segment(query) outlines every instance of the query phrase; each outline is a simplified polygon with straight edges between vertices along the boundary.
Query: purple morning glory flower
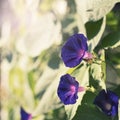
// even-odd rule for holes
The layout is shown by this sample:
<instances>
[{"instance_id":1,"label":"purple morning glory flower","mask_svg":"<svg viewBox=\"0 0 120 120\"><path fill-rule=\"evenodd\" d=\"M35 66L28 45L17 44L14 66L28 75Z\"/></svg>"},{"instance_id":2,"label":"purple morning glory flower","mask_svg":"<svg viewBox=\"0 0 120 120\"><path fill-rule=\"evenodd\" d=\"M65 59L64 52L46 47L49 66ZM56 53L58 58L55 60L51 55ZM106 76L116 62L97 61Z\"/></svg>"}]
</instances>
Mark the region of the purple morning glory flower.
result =
<instances>
[{"instance_id":1,"label":"purple morning glory flower","mask_svg":"<svg viewBox=\"0 0 120 120\"><path fill-rule=\"evenodd\" d=\"M21 116L21 120L32 120L32 115L28 113L21 107L20 112Z\"/></svg>"},{"instance_id":2,"label":"purple morning glory flower","mask_svg":"<svg viewBox=\"0 0 120 120\"><path fill-rule=\"evenodd\" d=\"M67 67L74 67L78 65L83 59L88 60L88 59L92 59L92 54L88 52L87 38L82 34L75 34L69 38L67 42L66 42L62 48L61 55L63 61Z\"/></svg>"},{"instance_id":3,"label":"purple morning glory flower","mask_svg":"<svg viewBox=\"0 0 120 120\"><path fill-rule=\"evenodd\" d=\"M73 104L77 102L75 101L79 98L78 97L77 93L81 91L84 91L84 88L83 87L79 87L79 83L75 80L76 79L68 74L64 74L66 75L61 76L57 92L60 99L65 105L69 104Z\"/></svg>"},{"instance_id":4,"label":"purple morning glory flower","mask_svg":"<svg viewBox=\"0 0 120 120\"><path fill-rule=\"evenodd\" d=\"M98 106L100 109L101 107L101 109L106 115L111 116L115 116L118 112L118 101L119 99L117 95L113 92L109 90L104 91L106 90L102 90L96 97L94 101L94 104Z\"/></svg>"}]
</instances>

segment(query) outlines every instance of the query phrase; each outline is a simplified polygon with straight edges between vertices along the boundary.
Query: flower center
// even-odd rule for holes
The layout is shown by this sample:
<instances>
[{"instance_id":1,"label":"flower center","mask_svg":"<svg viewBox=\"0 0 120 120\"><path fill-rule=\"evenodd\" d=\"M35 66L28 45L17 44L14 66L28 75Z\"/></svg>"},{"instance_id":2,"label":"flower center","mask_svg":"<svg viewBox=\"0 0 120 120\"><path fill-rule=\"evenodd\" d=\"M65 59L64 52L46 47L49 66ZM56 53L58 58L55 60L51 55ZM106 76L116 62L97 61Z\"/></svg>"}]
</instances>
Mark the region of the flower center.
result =
<instances>
[{"instance_id":1,"label":"flower center","mask_svg":"<svg viewBox=\"0 0 120 120\"><path fill-rule=\"evenodd\" d=\"M83 56L85 52L84 50L79 50L78 55L80 58L83 57Z\"/></svg>"},{"instance_id":2,"label":"flower center","mask_svg":"<svg viewBox=\"0 0 120 120\"><path fill-rule=\"evenodd\" d=\"M87 51L86 50L83 58L87 60L94 58L93 57L93 55L89 52Z\"/></svg>"},{"instance_id":3,"label":"flower center","mask_svg":"<svg viewBox=\"0 0 120 120\"><path fill-rule=\"evenodd\" d=\"M32 120L32 115L29 115L29 116L28 120Z\"/></svg>"},{"instance_id":4,"label":"flower center","mask_svg":"<svg viewBox=\"0 0 120 120\"><path fill-rule=\"evenodd\" d=\"M112 105L107 101L102 101L102 104L107 111L111 110Z\"/></svg>"},{"instance_id":5,"label":"flower center","mask_svg":"<svg viewBox=\"0 0 120 120\"><path fill-rule=\"evenodd\" d=\"M74 94L76 90L75 86L71 85L70 88L71 92Z\"/></svg>"},{"instance_id":6,"label":"flower center","mask_svg":"<svg viewBox=\"0 0 120 120\"><path fill-rule=\"evenodd\" d=\"M110 110L111 108L112 107L110 103L105 103L105 108L106 110Z\"/></svg>"}]
</instances>

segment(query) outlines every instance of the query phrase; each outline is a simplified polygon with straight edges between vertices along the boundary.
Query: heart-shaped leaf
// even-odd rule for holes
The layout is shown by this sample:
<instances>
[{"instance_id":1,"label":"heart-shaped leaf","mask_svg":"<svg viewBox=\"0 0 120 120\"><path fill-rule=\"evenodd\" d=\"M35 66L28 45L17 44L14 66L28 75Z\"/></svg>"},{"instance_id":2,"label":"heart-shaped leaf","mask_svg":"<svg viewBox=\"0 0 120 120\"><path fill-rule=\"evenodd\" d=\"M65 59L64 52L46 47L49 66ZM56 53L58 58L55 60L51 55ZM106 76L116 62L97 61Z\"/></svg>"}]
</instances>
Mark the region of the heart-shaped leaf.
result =
<instances>
[{"instance_id":1,"label":"heart-shaped leaf","mask_svg":"<svg viewBox=\"0 0 120 120\"><path fill-rule=\"evenodd\" d=\"M118 32L114 32L110 33L101 40L101 48L110 48L108 47L113 48L114 48L118 46L120 46L120 31L116 31Z\"/></svg>"},{"instance_id":2,"label":"heart-shaped leaf","mask_svg":"<svg viewBox=\"0 0 120 120\"><path fill-rule=\"evenodd\" d=\"M106 14L110 12L110 11L114 6L117 2L120 2L120 0L103 0L105 1L101 0L76 0L77 9L78 13L82 18L84 23L88 22L89 21L96 21L100 19L106 15Z\"/></svg>"}]
</instances>

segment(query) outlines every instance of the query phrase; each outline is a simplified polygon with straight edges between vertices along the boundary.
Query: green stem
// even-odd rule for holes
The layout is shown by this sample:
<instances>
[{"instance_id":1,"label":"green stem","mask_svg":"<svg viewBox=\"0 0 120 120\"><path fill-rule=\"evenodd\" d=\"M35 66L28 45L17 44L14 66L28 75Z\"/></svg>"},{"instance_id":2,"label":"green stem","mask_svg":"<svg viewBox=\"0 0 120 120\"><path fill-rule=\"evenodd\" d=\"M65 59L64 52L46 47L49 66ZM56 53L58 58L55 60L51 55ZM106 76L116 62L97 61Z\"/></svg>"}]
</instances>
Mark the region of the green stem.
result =
<instances>
[{"instance_id":1,"label":"green stem","mask_svg":"<svg viewBox=\"0 0 120 120\"><path fill-rule=\"evenodd\" d=\"M103 50L101 55L100 58L102 61L101 68L102 66L101 70L102 68L103 74L102 78L105 82L106 80L106 69L105 56L105 51Z\"/></svg>"},{"instance_id":2,"label":"green stem","mask_svg":"<svg viewBox=\"0 0 120 120\"><path fill-rule=\"evenodd\" d=\"M73 68L68 69L67 73L70 74L71 74L77 69L83 66L83 64L79 64L79 65Z\"/></svg>"}]
</instances>

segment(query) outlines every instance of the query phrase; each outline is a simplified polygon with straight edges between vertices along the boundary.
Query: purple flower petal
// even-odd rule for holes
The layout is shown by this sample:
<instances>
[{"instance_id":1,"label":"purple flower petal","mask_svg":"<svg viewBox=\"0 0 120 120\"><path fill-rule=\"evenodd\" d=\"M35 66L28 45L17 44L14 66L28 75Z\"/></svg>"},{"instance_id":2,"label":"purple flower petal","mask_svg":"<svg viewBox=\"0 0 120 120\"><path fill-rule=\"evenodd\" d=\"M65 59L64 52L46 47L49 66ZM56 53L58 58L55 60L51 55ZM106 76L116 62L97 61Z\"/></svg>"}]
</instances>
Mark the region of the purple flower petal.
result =
<instances>
[{"instance_id":1,"label":"purple flower petal","mask_svg":"<svg viewBox=\"0 0 120 120\"><path fill-rule=\"evenodd\" d=\"M78 65L82 60L85 53L85 51L89 50L88 49L87 42L87 38L82 34L75 34L69 38L67 42L66 42L62 48L61 55L62 59L67 67L74 67Z\"/></svg>"},{"instance_id":2,"label":"purple flower petal","mask_svg":"<svg viewBox=\"0 0 120 120\"><path fill-rule=\"evenodd\" d=\"M70 74L66 74L62 76L60 80L57 92L60 99L65 105L69 104L73 104L76 103L76 99L78 99L77 92L78 94L79 84L75 79L75 78L69 75Z\"/></svg>"},{"instance_id":3,"label":"purple flower petal","mask_svg":"<svg viewBox=\"0 0 120 120\"><path fill-rule=\"evenodd\" d=\"M111 116L115 116L118 112L118 101L119 99L117 95L111 91L110 90L104 91L106 90L102 90L97 96L94 101L94 104L101 108L101 109L106 115Z\"/></svg>"},{"instance_id":4,"label":"purple flower petal","mask_svg":"<svg viewBox=\"0 0 120 120\"><path fill-rule=\"evenodd\" d=\"M20 112L21 116L21 120L32 120L32 115L28 113L21 107Z\"/></svg>"}]
</instances>

